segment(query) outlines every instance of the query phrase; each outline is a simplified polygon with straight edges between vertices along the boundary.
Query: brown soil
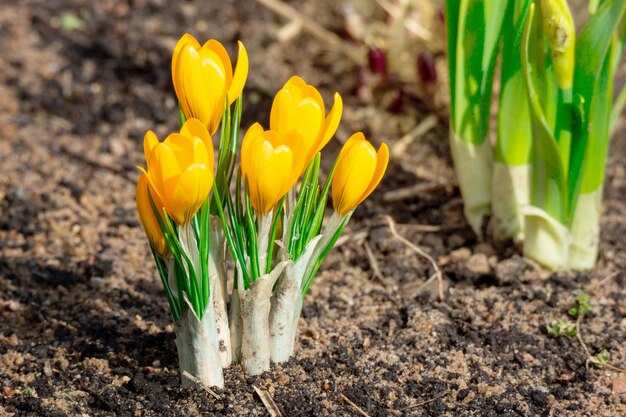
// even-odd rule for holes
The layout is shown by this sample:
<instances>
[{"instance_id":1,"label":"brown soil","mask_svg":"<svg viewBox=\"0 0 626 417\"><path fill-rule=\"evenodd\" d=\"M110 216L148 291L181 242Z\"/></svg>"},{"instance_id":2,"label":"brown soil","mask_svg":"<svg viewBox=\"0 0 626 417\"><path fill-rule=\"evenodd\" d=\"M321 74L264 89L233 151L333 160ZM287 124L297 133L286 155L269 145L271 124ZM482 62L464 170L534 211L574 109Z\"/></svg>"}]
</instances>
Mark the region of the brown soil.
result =
<instances>
[{"instance_id":1,"label":"brown soil","mask_svg":"<svg viewBox=\"0 0 626 417\"><path fill-rule=\"evenodd\" d=\"M490 245L478 242L462 218L462 204L450 166L445 119L391 163L386 177L375 195L360 207L346 234L351 237L328 257L305 302L295 358L261 376L249 379L237 365L228 369L220 399L180 387L173 331L166 303L134 207L135 164L142 163L142 134L150 128L162 136L178 127L174 97L169 77L170 53L178 37L187 30L202 38L215 37L229 45L241 38L249 50L251 66L243 126L259 119L265 123L273 92L294 72L320 87L327 100L335 89L343 94L346 105L343 125L327 154L334 155L350 132L363 129L368 137L393 144L428 115L424 105L411 100L398 115L351 96L359 69L306 32L282 44L273 35L286 23L253 1L181 2L158 0L47 0L4 0L0 13L0 386L0 415L78 416L268 415L252 386L267 390L284 416L359 415L342 394L371 416L626 416L626 394L619 394L619 373L585 364L586 356L577 338L548 338L544 325L554 320L568 321L567 312L579 291L591 292L592 311L582 320L581 335L593 356L606 348L614 365L626 367L626 281L621 273L593 289L594 284L626 266L626 172L623 164L626 142L623 128L613 141L607 175L599 267L589 272L545 274L512 247L496 253ZM441 303L420 287L433 272L429 264L392 236L383 216L392 215L401 234L433 255L443 269L447 290ZM289 2L333 31L341 32L341 1ZM382 201L386 191L421 183L428 185L421 194L395 202ZM370 245L381 274L377 275L364 247ZM419 225L440 226L435 232Z\"/></svg>"}]
</instances>

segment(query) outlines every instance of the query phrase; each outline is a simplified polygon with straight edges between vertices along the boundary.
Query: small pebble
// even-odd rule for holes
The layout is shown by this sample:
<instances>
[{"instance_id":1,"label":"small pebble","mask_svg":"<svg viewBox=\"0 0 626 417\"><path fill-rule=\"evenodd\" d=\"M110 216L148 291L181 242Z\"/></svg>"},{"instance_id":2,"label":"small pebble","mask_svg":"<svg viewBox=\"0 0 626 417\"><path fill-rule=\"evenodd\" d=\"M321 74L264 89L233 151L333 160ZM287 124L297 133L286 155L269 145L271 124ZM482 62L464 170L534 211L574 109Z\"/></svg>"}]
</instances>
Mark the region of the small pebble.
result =
<instances>
[{"instance_id":1,"label":"small pebble","mask_svg":"<svg viewBox=\"0 0 626 417\"><path fill-rule=\"evenodd\" d=\"M467 266L470 271L476 274L481 275L485 275L490 273L491 271L488 260L487 255L480 253L471 256L467 262Z\"/></svg>"},{"instance_id":2,"label":"small pebble","mask_svg":"<svg viewBox=\"0 0 626 417\"><path fill-rule=\"evenodd\" d=\"M466 248L462 248L455 250L450 253L450 260L453 262L462 262L466 261L470 258L471 254L471 253L470 249Z\"/></svg>"}]
</instances>

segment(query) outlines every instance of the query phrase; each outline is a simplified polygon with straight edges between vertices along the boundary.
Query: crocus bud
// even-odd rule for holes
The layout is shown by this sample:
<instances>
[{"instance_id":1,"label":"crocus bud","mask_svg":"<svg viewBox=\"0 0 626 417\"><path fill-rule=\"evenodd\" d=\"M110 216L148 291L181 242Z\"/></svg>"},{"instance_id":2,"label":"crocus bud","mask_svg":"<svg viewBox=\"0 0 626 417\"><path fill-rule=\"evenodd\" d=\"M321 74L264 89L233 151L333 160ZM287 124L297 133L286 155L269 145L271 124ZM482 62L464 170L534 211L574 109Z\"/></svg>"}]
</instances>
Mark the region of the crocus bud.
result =
<instances>
[{"instance_id":1,"label":"crocus bud","mask_svg":"<svg viewBox=\"0 0 626 417\"><path fill-rule=\"evenodd\" d=\"M435 84L437 81L437 75L435 61L434 57L429 50L425 50L418 54L417 59L417 69L419 78L422 84L427 85Z\"/></svg>"},{"instance_id":2,"label":"crocus bud","mask_svg":"<svg viewBox=\"0 0 626 417\"><path fill-rule=\"evenodd\" d=\"M259 123L256 123L249 128L244 137L241 149L241 168L244 179L248 186L248 191L252 205L257 213L268 213L295 184L303 169L304 162L302 149L295 146L303 146L303 140L295 129L285 133L270 130L265 131Z\"/></svg>"},{"instance_id":3,"label":"crocus bud","mask_svg":"<svg viewBox=\"0 0 626 417\"><path fill-rule=\"evenodd\" d=\"M368 62L370 71L375 74L381 75L385 75L387 71L386 68L386 59L384 54L382 50L378 48L373 48L369 50L368 58Z\"/></svg>"},{"instance_id":4,"label":"crocus bud","mask_svg":"<svg viewBox=\"0 0 626 417\"><path fill-rule=\"evenodd\" d=\"M167 248L165 239L154 211L150 202L150 195L157 209L164 206L157 194L154 190L150 190L150 186L146 174L142 174L139 179L136 189L136 201L138 214L143 228L151 246L158 255L165 259L167 252Z\"/></svg>"},{"instance_id":5,"label":"crocus bud","mask_svg":"<svg viewBox=\"0 0 626 417\"><path fill-rule=\"evenodd\" d=\"M172 77L175 91L183 112L186 118L197 118L206 126L212 136L216 132L222 117L226 100L231 104L238 98L242 91L248 75L248 57L244 45L240 42L236 69L233 74L232 64L227 52L221 43L213 39L207 41L204 45L200 46L199 42L190 34L186 34L181 37L176 46L172 58Z\"/></svg>"},{"instance_id":6,"label":"crocus bud","mask_svg":"<svg viewBox=\"0 0 626 417\"><path fill-rule=\"evenodd\" d=\"M297 146L303 153L305 163L303 169L306 165L328 142L337 130L341 118L343 107L341 96L335 92L333 106L327 116L322 97L316 88L307 84L301 77L295 76L290 78L276 95L272 105L270 117L270 130L279 133L282 137L293 131L297 132L298 136L288 136L293 138L297 137L303 142Z\"/></svg>"},{"instance_id":7,"label":"crocus bud","mask_svg":"<svg viewBox=\"0 0 626 417\"><path fill-rule=\"evenodd\" d=\"M544 17L544 29L551 47L553 64L559 87L563 90L568 90L572 88L574 74L575 60L575 27L569 7L566 0L541 0L541 6Z\"/></svg>"},{"instance_id":8,"label":"crocus bud","mask_svg":"<svg viewBox=\"0 0 626 417\"><path fill-rule=\"evenodd\" d=\"M197 119L188 119L178 133L172 133L163 142L159 142L155 134L151 131L147 132L144 138L144 148L147 164L147 171L140 168L146 175L148 181L162 203L162 207L157 207L160 211L164 206L169 215L179 226L189 222L207 198L213 186L214 153L209 132L202 122Z\"/></svg>"},{"instance_id":9,"label":"crocus bud","mask_svg":"<svg viewBox=\"0 0 626 417\"><path fill-rule=\"evenodd\" d=\"M337 165L332 180L332 196L334 210L341 215L348 213L369 196L381 180L387 166L389 158L389 151L387 145L383 143L377 153L371 143L367 141L362 133L358 132L351 136L343 147L338 157Z\"/></svg>"}]
</instances>

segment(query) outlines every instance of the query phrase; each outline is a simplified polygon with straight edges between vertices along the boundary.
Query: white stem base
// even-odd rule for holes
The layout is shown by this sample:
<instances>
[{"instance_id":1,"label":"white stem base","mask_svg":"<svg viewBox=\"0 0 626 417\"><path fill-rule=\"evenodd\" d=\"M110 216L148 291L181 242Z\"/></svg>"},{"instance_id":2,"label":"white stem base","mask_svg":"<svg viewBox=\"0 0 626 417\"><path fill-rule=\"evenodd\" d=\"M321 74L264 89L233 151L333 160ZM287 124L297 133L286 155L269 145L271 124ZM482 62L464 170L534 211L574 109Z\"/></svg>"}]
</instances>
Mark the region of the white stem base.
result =
<instances>
[{"instance_id":1,"label":"white stem base","mask_svg":"<svg viewBox=\"0 0 626 417\"><path fill-rule=\"evenodd\" d=\"M601 187L593 192L585 194L580 194L578 200L572 226L572 239L570 249L570 267L579 270L589 269L595 266L598 254L598 250L600 230L600 222L602 195Z\"/></svg>"},{"instance_id":2,"label":"white stem base","mask_svg":"<svg viewBox=\"0 0 626 417\"><path fill-rule=\"evenodd\" d=\"M233 287L229 311L229 323L231 354L232 362L239 363L241 362L242 330L243 325L241 316L239 290Z\"/></svg>"},{"instance_id":3,"label":"white stem base","mask_svg":"<svg viewBox=\"0 0 626 417\"><path fill-rule=\"evenodd\" d=\"M177 346L181 376L181 382L182 386L197 387L198 381L206 386L224 387L224 382L219 350L219 346L213 310L210 306L205 310L202 319L198 318L192 308L189 305L187 309L175 324L176 338L175 342ZM198 380L194 380L185 376L186 371Z\"/></svg>"},{"instance_id":4,"label":"white stem base","mask_svg":"<svg viewBox=\"0 0 626 417\"><path fill-rule=\"evenodd\" d=\"M242 323L241 356L241 365L250 376L258 375L270 369L270 355L271 341L269 324L270 302L273 287L286 264L284 262L277 265L271 272L256 279L247 290L239 290L240 312Z\"/></svg>"},{"instance_id":5,"label":"white stem base","mask_svg":"<svg viewBox=\"0 0 626 417\"><path fill-rule=\"evenodd\" d=\"M271 351L271 360L276 363L281 363L287 361L291 356L295 350L298 322L303 303L302 293L299 285L297 285L291 277L284 280L279 289L280 292L272 304L270 315Z\"/></svg>"},{"instance_id":6,"label":"white stem base","mask_svg":"<svg viewBox=\"0 0 626 417\"><path fill-rule=\"evenodd\" d=\"M530 165L521 165L513 166L504 164L500 162L494 162L493 168L492 185L492 214L489 225L489 230L491 235L495 242L500 243L511 239L516 242L523 240L524 234L524 216L522 207L529 205L530 193Z\"/></svg>"},{"instance_id":7,"label":"white stem base","mask_svg":"<svg viewBox=\"0 0 626 417\"><path fill-rule=\"evenodd\" d=\"M221 362L223 367L227 367L231 364L232 360L231 338L230 334L227 307L227 292L226 283L227 279L226 260L226 242L220 219L211 215L210 226L209 265L208 267L213 305L219 344Z\"/></svg>"},{"instance_id":8,"label":"white stem base","mask_svg":"<svg viewBox=\"0 0 626 417\"><path fill-rule=\"evenodd\" d=\"M316 262L318 257L312 257L318 250L318 244L323 236L319 235L310 241L305 250L295 263L288 261L279 281L279 285L272 299L270 315L271 350L271 360L276 363L286 362L291 356L295 349L298 322L303 303L302 282L309 268L311 261Z\"/></svg>"},{"instance_id":9,"label":"white stem base","mask_svg":"<svg viewBox=\"0 0 626 417\"><path fill-rule=\"evenodd\" d=\"M482 144L475 145L465 142L451 130L450 135L450 146L455 169L464 204L464 213L468 222L478 237L482 240L483 236L482 228L485 218L490 213L491 205L492 161L492 149L488 140L484 140Z\"/></svg>"},{"instance_id":10,"label":"white stem base","mask_svg":"<svg viewBox=\"0 0 626 417\"><path fill-rule=\"evenodd\" d=\"M525 215L525 229L524 256L534 260L543 266L551 270L560 270L568 267L570 237L568 229L550 216L543 210L533 206L529 206L524 209Z\"/></svg>"},{"instance_id":11,"label":"white stem base","mask_svg":"<svg viewBox=\"0 0 626 417\"><path fill-rule=\"evenodd\" d=\"M594 267L597 259L599 238L599 223L601 211L601 190L579 195L571 231L555 220L542 210L531 206L524 209L526 226L525 232L524 255L536 261L543 266L551 270L557 270L569 268L577 270L589 269Z\"/></svg>"}]
</instances>

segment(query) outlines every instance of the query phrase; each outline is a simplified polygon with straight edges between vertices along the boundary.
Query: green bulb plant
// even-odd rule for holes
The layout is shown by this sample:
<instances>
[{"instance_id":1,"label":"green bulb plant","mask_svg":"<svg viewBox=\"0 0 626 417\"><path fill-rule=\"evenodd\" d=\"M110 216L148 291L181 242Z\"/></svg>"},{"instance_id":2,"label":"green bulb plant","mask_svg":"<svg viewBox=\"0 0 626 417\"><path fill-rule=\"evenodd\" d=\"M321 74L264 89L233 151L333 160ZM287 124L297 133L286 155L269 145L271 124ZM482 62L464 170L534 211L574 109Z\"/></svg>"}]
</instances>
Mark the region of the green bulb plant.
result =
<instances>
[{"instance_id":1,"label":"green bulb plant","mask_svg":"<svg viewBox=\"0 0 626 417\"><path fill-rule=\"evenodd\" d=\"M603 181L609 142L615 122L626 100L626 91L613 98L613 82L622 54L626 33L624 18L626 3L622 0L603 0L590 3L590 17L578 35L566 0L510 0L489 9L485 3L483 15L464 12L481 6L471 5L479 1L448 0L446 4L450 60L451 132L458 132L464 127L459 118L474 120L465 114L482 114L471 109L483 108L482 131L486 138L489 128L488 111L491 100L491 88L483 87L483 96L474 96L463 89L475 84L475 77L459 64L459 38L491 39L492 56L498 53L498 45L502 44L501 75L496 142L493 150L488 141L469 155L460 155L453 140L452 151L469 223L482 238L483 219L490 216L488 229L494 241L514 240L523 243L525 255L550 269L586 269L594 266L597 258ZM486 49L472 48L470 53L489 63L482 75L494 74L496 59L486 60ZM480 195L480 212L475 209ZM492 183L488 186L484 177L489 177ZM497 35L486 36L498 28ZM453 133L454 138L463 137Z\"/></svg>"}]
</instances>

